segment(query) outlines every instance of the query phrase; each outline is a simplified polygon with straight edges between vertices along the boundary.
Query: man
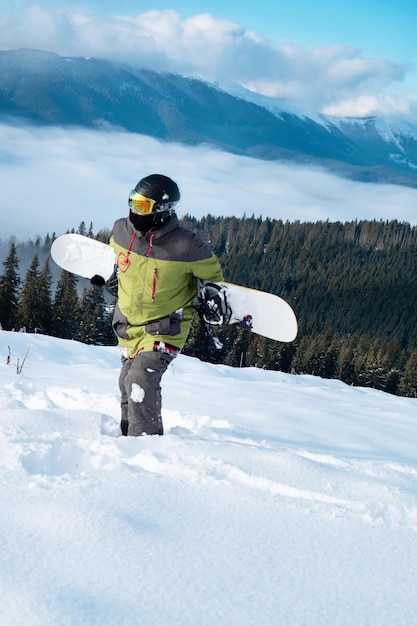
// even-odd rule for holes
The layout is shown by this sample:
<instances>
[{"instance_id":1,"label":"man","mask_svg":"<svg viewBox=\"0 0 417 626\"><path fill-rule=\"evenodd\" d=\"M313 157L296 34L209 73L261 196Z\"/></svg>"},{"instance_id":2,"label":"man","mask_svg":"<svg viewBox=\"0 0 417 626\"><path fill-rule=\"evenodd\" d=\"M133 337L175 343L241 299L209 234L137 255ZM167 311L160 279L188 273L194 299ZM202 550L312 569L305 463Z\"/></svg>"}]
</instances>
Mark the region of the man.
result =
<instances>
[{"instance_id":1,"label":"man","mask_svg":"<svg viewBox=\"0 0 417 626\"><path fill-rule=\"evenodd\" d=\"M223 281L223 274L217 258L199 236L180 226L174 209L180 198L180 192L176 183L168 177L160 174L152 174L141 179L129 196L129 216L115 221L110 242L116 253L118 273L117 299L113 320L113 328L122 352L122 365L119 382L121 394L121 434L132 436L164 434L161 412L161 378L171 361L183 348L189 332L193 316L193 302L196 296L198 280L207 281Z\"/></svg>"}]
</instances>

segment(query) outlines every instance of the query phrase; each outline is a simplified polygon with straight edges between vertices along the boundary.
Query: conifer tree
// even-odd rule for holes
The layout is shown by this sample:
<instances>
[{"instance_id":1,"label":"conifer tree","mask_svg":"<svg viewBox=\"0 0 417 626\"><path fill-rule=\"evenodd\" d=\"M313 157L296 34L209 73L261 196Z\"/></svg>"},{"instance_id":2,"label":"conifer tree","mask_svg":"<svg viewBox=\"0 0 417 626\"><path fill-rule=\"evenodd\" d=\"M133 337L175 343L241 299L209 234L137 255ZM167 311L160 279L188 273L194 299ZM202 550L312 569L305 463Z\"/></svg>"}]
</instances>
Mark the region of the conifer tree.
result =
<instances>
[{"instance_id":1,"label":"conifer tree","mask_svg":"<svg viewBox=\"0 0 417 626\"><path fill-rule=\"evenodd\" d=\"M417 398L417 348L414 348L410 353L404 368L404 374L399 385L399 388L402 395L409 397Z\"/></svg>"},{"instance_id":2,"label":"conifer tree","mask_svg":"<svg viewBox=\"0 0 417 626\"><path fill-rule=\"evenodd\" d=\"M42 329L42 323L43 319L41 307L42 303L39 286L40 281L39 262L39 257L35 255L25 277L21 294L17 317L19 327L23 327L28 332L35 332Z\"/></svg>"},{"instance_id":3,"label":"conifer tree","mask_svg":"<svg viewBox=\"0 0 417 626\"><path fill-rule=\"evenodd\" d=\"M224 347L220 347L222 343L222 339L218 339L220 343L216 345L214 337L218 338L219 333L215 326L209 327L205 326L200 320L197 314L195 314L183 352L187 355L195 357L203 361L213 363L222 363L227 352Z\"/></svg>"},{"instance_id":4,"label":"conifer tree","mask_svg":"<svg viewBox=\"0 0 417 626\"><path fill-rule=\"evenodd\" d=\"M6 330L12 330L17 324L17 318L19 303L19 290L21 281L18 272L18 260L15 242L11 242L9 253L3 264L5 269L3 274L0 278L0 324Z\"/></svg>"},{"instance_id":5,"label":"conifer tree","mask_svg":"<svg viewBox=\"0 0 417 626\"><path fill-rule=\"evenodd\" d=\"M253 335L249 343L246 356L246 365L250 367L254 367L267 368L270 363L270 353L269 353L267 340L265 338L258 335Z\"/></svg>"},{"instance_id":6,"label":"conifer tree","mask_svg":"<svg viewBox=\"0 0 417 626\"><path fill-rule=\"evenodd\" d=\"M183 352L184 354L198 358L204 361L209 361L208 340L208 336L202 323L201 324L198 317L195 313Z\"/></svg>"},{"instance_id":7,"label":"conifer tree","mask_svg":"<svg viewBox=\"0 0 417 626\"><path fill-rule=\"evenodd\" d=\"M92 286L90 289L84 288L80 304L80 316L79 325L77 333L77 339L88 344L105 345L108 343L109 331L109 317L106 313L106 306L101 286Z\"/></svg>"},{"instance_id":8,"label":"conifer tree","mask_svg":"<svg viewBox=\"0 0 417 626\"><path fill-rule=\"evenodd\" d=\"M39 322L39 329L46 334L51 334L53 327L53 317L52 292L52 274L51 272L49 258L47 258L39 277L38 288L39 293L38 296L40 301Z\"/></svg>"},{"instance_id":9,"label":"conifer tree","mask_svg":"<svg viewBox=\"0 0 417 626\"><path fill-rule=\"evenodd\" d=\"M380 342L375 338L371 343L366 356L364 370L361 375L362 381L365 385L377 389L383 390L386 388L389 368L387 361L387 353L381 349Z\"/></svg>"},{"instance_id":10,"label":"conifer tree","mask_svg":"<svg viewBox=\"0 0 417 626\"><path fill-rule=\"evenodd\" d=\"M352 385L356 383L355 366L355 347L357 339L356 336L341 340L337 369L335 373L336 377L348 384Z\"/></svg>"},{"instance_id":11,"label":"conifer tree","mask_svg":"<svg viewBox=\"0 0 417 626\"><path fill-rule=\"evenodd\" d=\"M82 221L79 226L76 232L78 233L76 234L80 234L84 236L87 236L87 230L86 225L84 221Z\"/></svg>"},{"instance_id":12,"label":"conifer tree","mask_svg":"<svg viewBox=\"0 0 417 626\"><path fill-rule=\"evenodd\" d=\"M245 367L250 365L247 361L247 355L249 346L251 339L251 333L244 330L235 330L235 332L229 334L235 336L235 338L230 349L228 349L227 355L224 361L226 365L230 365L236 367ZM227 345L230 345L229 341Z\"/></svg>"},{"instance_id":13,"label":"conifer tree","mask_svg":"<svg viewBox=\"0 0 417 626\"><path fill-rule=\"evenodd\" d=\"M77 284L78 280L75 275L63 270L61 273L56 289L54 303L54 312L53 335L67 339L72 339L76 337L78 332L80 312L79 309L79 301L77 291Z\"/></svg>"}]
</instances>

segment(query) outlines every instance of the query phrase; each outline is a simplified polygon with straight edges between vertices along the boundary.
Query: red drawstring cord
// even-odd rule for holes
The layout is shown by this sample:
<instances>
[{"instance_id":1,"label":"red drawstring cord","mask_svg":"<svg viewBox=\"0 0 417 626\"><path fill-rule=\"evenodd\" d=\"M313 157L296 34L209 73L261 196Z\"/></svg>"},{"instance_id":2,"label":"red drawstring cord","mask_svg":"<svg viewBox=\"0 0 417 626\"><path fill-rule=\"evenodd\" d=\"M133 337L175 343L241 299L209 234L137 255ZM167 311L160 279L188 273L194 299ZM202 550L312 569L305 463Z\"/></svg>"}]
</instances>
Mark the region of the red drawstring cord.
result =
<instances>
[{"instance_id":1,"label":"red drawstring cord","mask_svg":"<svg viewBox=\"0 0 417 626\"><path fill-rule=\"evenodd\" d=\"M134 232L131 239L128 249L127 254L129 256L131 252L131 250L133 246L133 244L138 233Z\"/></svg>"},{"instance_id":2,"label":"red drawstring cord","mask_svg":"<svg viewBox=\"0 0 417 626\"><path fill-rule=\"evenodd\" d=\"M153 240L155 235L153 234L151 234L149 242L148 250L147 251L146 256L149 257L152 251L153 244Z\"/></svg>"},{"instance_id":3,"label":"red drawstring cord","mask_svg":"<svg viewBox=\"0 0 417 626\"><path fill-rule=\"evenodd\" d=\"M129 256L130 256L134 241L136 237L137 233L135 232L132 237L126 254L120 252L118 259L118 265L122 272L126 271L130 264ZM157 268L154 268L152 282L152 286L151 301L155 300L156 291L157 283ZM146 256L149 257L152 251L154 234L151 234L149 244Z\"/></svg>"},{"instance_id":4,"label":"red drawstring cord","mask_svg":"<svg viewBox=\"0 0 417 626\"><path fill-rule=\"evenodd\" d=\"M129 256L130 256L134 241L136 237L137 233L135 232L132 237L126 254L122 252L119 253L118 258L118 267L124 274L130 265L130 261Z\"/></svg>"}]
</instances>

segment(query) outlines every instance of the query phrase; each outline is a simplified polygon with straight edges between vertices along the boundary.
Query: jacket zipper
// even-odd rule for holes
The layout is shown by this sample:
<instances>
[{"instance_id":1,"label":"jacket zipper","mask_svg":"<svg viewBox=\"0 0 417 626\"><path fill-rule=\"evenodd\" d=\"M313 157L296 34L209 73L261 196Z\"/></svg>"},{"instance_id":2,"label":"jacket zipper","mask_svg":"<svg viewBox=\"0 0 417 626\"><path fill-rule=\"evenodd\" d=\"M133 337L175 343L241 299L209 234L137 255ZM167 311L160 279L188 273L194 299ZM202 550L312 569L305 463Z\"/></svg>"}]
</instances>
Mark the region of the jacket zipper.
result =
<instances>
[{"instance_id":1,"label":"jacket zipper","mask_svg":"<svg viewBox=\"0 0 417 626\"><path fill-rule=\"evenodd\" d=\"M155 299L157 283L157 268L155 267L153 271L152 290L151 299L152 303Z\"/></svg>"},{"instance_id":2,"label":"jacket zipper","mask_svg":"<svg viewBox=\"0 0 417 626\"><path fill-rule=\"evenodd\" d=\"M152 284L151 300L152 302L155 300L157 284L157 268L155 267L153 271ZM148 249L146 255L149 258L152 252L154 235L155 234L151 234Z\"/></svg>"}]
</instances>

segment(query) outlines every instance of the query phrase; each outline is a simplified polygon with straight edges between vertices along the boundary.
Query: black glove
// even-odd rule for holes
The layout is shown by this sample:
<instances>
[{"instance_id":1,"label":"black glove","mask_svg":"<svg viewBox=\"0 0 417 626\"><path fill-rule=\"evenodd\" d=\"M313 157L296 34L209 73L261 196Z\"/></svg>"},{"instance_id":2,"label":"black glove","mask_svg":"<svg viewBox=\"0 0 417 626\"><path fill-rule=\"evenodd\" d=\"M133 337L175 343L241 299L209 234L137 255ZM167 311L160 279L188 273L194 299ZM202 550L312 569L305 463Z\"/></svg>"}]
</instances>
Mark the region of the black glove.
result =
<instances>
[{"instance_id":1,"label":"black glove","mask_svg":"<svg viewBox=\"0 0 417 626\"><path fill-rule=\"evenodd\" d=\"M105 280L102 276L98 275L94 275L90 280L91 284L95 286L99 286L102 287L104 286L106 281Z\"/></svg>"}]
</instances>

